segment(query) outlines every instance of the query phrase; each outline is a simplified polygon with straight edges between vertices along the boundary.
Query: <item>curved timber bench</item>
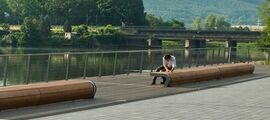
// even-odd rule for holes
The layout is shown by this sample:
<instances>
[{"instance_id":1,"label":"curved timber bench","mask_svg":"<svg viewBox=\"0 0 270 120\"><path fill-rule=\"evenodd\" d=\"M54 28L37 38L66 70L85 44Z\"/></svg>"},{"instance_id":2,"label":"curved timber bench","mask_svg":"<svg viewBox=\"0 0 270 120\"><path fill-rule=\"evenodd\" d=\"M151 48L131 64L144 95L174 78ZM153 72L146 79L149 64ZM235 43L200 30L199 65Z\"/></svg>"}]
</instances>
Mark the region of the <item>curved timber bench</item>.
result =
<instances>
[{"instance_id":1,"label":"curved timber bench","mask_svg":"<svg viewBox=\"0 0 270 120\"><path fill-rule=\"evenodd\" d=\"M233 77L249 74L253 74L254 70L255 70L255 66L252 64L246 64L243 63L239 64L230 64L215 66L218 68L219 68L221 76L219 77L222 78Z\"/></svg>"},{"instance_id":2,"label":"curved timber bench","mask_svg":"<svg viewBox=\"0 0 270 120\"><path fill-rule=\"evenodd\" d=\"M173 73L159 72L151 72L150 75L153 76L162 77L166 77L166 82L164 86L167 87L182 84L186 83L190 83L204 81L218 79L230 77L234 77L253 73L255 69L255 67L253 64L249 64L241 63L239 64L232 64L218 65L212 66L202 67L187 69L176 69Z\"/></svg>"},{"instance_id":3,"label":"curved timber bench","mask_svg":"<svg viewBox=\"0 0 270 120\"><path fill-rule=\"evenodd\" d=\"M79 80L75 81L58 81L46 83L41 83L25 85L20 85L0 88L0 110L17 108L24 107L33 106L58 102L75 100L80 99L85 99L94 98L96 91L96 86L93 82L84 80Z\"/></svg>"}]
</instances>

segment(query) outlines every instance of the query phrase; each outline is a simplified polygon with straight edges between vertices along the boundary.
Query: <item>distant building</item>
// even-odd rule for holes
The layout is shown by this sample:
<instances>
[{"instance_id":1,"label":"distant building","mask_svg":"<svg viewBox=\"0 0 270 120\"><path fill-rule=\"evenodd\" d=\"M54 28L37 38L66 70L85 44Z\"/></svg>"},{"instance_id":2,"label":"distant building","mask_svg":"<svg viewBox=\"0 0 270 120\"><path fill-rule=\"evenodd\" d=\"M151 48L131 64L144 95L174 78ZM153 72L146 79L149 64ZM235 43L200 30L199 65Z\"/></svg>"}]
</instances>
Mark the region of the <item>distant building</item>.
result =
<instances>
[{"instance_id":1,"label":"distant building","mask_svg":"<svg viewBox=\"0 0 270 120\"><path fill-rule=\"evenodd\" d=\"M245 28L245 27L249 28L250 31L263 31L263 30L265 26L251 25L232 25L233 28L241 28L239 27Z\"/></svg>"}]
</instances>

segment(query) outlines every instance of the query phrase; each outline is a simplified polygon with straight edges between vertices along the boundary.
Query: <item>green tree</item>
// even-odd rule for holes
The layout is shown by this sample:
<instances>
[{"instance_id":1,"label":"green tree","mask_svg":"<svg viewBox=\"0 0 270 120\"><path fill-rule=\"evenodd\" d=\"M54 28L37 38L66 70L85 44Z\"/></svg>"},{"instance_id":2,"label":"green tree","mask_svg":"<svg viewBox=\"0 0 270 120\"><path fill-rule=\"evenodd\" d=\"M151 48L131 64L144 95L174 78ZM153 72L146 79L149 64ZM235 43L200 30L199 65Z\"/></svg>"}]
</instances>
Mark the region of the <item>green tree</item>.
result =
<instances>
[{"instance_id":1,"label":"green tree","mask_svg":"<svg viewBox=\"0 0 270 120\"><path fill-rule=\"evenodd\" d=\"M26 17L33 18L39 18L41 14L42 15L46 15L46 10L45 6L48 1L46 0L8 0L8 5L12 13L18 17L18 18L23 19Z\"/></svg>"},{"instance_id":2,"label":"green tree","mask_svg":"<svg viewBox=\"0 0 270 120\"><path fill-rule=\"evenodd\" d=\"M230 23L226 22L224 17L223 16L213 15L215 14L210 14L206 17L205 22L205 29L210 30L230 30L231 26Z\"/></svg>"},{"instance_id":3,"label":"green tree","mask_svg":"<svg viewBox=\"0 0 270 120\"><path fill-rule=\"evenodd\" d=\"M201 18L200 17L196 17L193 22L192 27L192 28L196 30L200 30L201 28Z\"/></svg>"},{"instance_id":4,"label":"green tree","mask_svg":"<svg viewBox=\"0 0 270 120\"><path fill-rule=\"evenodd\" d=\"M46 4L49 2L46 0L8 0L8 4L14 15L17 15L20 19L24 19L24 21L22 25L21 30L23 34L23 41L25 45L31 45L29 46L38 45L42 45L44 41L50 37L51 33L50 29L51 27L49 16L47 13Z\"/></svg>"},{"instance_id":5,"label":"green tree","mask_svg":"<svg viewBox=\"0 0 270 120\"><path fill-rule=\"evenodd\" d=\"M146 22L147 25L152 26L162 26L164 23L163 19L160 17L159 18L155 16L152 14L146 14L145 18Z\"/></svg>"},{"instance_id":6,"label":"green tree","mask_svg":"<svg viewBox=\"0 0 270 120\"><path fill-rule=\"evenodd\" d=\"M97 0L97 9L99 13L99 21L103 24L121 25L121 22L123 22L127 24L128 25L141 25L145 23L145 18L143 2L142 0Z\"/></svg>"},{"instance_id":7,"label":"green tree","mask_svg":"<svg viewBox=\"0 0 270 120\"><path fill-rule=\"evenodd\" d=\"M173 27L174 28L184 28L185 26L186 25L182 22L178 20L174 19L173 18L170 22L169 20L169 26Z\"/></svg>"},{"instance_id":8,"label":"green tree","mask_svg":"<svg viewBox=\"0 0 270 120\"><path fill-rule=\"evenodd\" d=\"M48 39L51 35L51 25L50 20L48 15L45 16L41 15L39 19L38 28L39 32L43 35L40 36L44 38L41 39Z\"/></svg>"},{"instance_id":9,"label":"green tree","mask_svg":"<svg viewBox=\"0 0 270 120\"><path fill-rule=\"evenodd\" d=\"M5 13L9 11L8 10L6 0L0 0L0 23L3 23L4 22L6 17L5 18Z\"/></svg>"},{"instance_id":10,"label":"green tree","mask_svg":"<svg viewBox=\"0 0 270 120\"><path fill-rule=\"evenodd\" d=\"M226 22L224 17L220 16L216 16L216 21L215 26L217 30L229 30L231 26L230 23Z\"/></svg>"},{"instance_id":11,"label":"green tree","mask_svg":"<svg viewBox=\"0 0 270 120\"><path fill-rule=\"evenodd\" d=\"M210 30L211 30L215 29L216 21L216 16L212 14L210 14L206 17L205 22L205 29Z\"/></svg>"},{"instance_id":12,"label":"green tree","mask_svg":"<svg viewBox=\"0 0 270 120\"><path fill-rule=\"evenodd\" d=\"M38 29L38 21L36 19L32 19L27 17L24 20L24 21L21 27L21 31L25 34L23 34L24 38L23 37L24 41L22 43L22 44L31 45L29 46L37 45L39 44L41 39L39 39L40 35L40 33Z\"/></svg>"},{"instance_id":13,"label":"green tree","mask_svg":"<svg viewBox=\"0 0 270 120\"><path fill-rule=\"evenodd\" d=\"M92 20L93 21L95 20L96 12L96 5L95 0L48 0L46 7L51 17L52 15L52 22L55 24L63 24L68 20L72 23L70 24L75 24L94 23L90 21Z\"/></svg>"},{"instance_id":14,"label":"green tree","mask_svg":"<svg viewBox=\"0 0 270 120\"><path fill-rule=\"evenodd\" d=\"M265 0L262 4L259 9L260 13L260 15L266 27L264 29L263 38L258 42L260 46L270 47L270 0Z\"/></svg>"}]
</instances>

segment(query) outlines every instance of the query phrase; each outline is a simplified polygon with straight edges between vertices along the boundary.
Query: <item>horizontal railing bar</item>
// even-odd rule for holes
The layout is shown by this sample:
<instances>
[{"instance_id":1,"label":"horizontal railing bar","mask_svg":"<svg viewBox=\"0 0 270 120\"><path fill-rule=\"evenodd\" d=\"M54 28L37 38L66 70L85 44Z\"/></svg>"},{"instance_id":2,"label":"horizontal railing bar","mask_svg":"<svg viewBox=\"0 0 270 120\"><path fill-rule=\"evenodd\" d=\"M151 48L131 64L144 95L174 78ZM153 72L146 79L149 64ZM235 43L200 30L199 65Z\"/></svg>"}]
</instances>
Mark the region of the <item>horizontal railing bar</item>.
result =
<instances>
[{"instance_id":1,"label":"horizontal railing bar","mask_svg":"<svg viewBox=\"0 0 270 120\"><path fill-rule=\"evenodd\" d=\"M166 51L175 50L185 50L185 48L178 48L176 49L166 49L150 50L134 50L124 51L126 50L120 51L104 51L88 52L70 52L54 53L44 53L28 54L4 54L0 55L0 57L13 56L40 56L57 55L63 55L67 54L71 55L90 54L97 54L104 53L102 54L124 53L134 53L149 52L149 51L154 52ZM202 50L213 49L213 47L212 47L210 48L189 48L192 50ZM269 50L270 48L251 48L254 49ZM239 48L237 49L248 48L246 47L230 47L233 48ZM221 47L214 47L215 48L219 48ZM221 48L226 48L227 47L223 47Z\"/></svg>"}]
</instances>

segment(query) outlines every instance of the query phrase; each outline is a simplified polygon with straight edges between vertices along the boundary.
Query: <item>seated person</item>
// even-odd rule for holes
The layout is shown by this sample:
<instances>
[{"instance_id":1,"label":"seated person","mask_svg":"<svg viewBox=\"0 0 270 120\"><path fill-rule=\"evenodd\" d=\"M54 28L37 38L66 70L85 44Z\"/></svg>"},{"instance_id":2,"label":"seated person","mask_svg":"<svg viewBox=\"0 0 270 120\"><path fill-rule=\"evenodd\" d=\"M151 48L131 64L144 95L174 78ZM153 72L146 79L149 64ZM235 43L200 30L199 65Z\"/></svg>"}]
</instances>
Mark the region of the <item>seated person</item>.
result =
<instances>
[{"instance_id":1,"label":"seated person","mask_svg":"<svg viewBox=\"0 0 270 120\"><path fill-rule=\"evenodd\" d=\"M176 58L174 56L170 55L165 55L163 58L163 65L157 68L156 71L157 72L173 72L175 70L176 66ZM157 77L154 77L152 84L153 85L157 84L156 83L156 81ZM165 84L166 80L166 79L167 78L163 77L162 76L163 82L161 82L161 84Z\"/></svg>"}]
</instances>

